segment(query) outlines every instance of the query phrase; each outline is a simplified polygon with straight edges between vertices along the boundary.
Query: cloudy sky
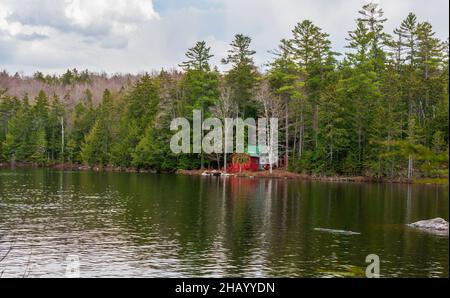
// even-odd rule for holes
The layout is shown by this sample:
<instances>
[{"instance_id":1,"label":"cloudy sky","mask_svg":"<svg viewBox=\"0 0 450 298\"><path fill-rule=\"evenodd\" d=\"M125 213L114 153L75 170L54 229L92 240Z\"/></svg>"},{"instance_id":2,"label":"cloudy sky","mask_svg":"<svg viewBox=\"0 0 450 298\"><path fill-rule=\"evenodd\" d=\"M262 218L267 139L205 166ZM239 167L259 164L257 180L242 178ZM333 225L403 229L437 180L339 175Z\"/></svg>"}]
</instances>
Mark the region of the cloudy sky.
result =
<instances>
[{"instance_id":1,"label":"cloudy sky","mask_svg":"<svg viewBox=\"0 0 450 298\"><path fill-rule=\"evenodd\" d=\"M60 73L69 68L86 69L111 73L134 73L176 67L184 58L184 52L198 40L206 40L212 48L214 59L213 64L220 65L219 60L225 56L228 45L236 33L242 33L253 37L253 47L257 52L255 58L257 65L262 65L270 59L269 51L275 48L281 38L290 37L290 32L296 23L304 19L310 19L330 34L335 50L344 51L346 32L353 29L358 10L368 0L0 0L0 68L11 72L22 71L29 74L39 70L45 73ZM378 0L388 18L386 29L391 32L411 10L416 13L420 21L429 21L433 26L439 38L448 38L449 18L449 0Z\"/></svg>"}]
</instances>

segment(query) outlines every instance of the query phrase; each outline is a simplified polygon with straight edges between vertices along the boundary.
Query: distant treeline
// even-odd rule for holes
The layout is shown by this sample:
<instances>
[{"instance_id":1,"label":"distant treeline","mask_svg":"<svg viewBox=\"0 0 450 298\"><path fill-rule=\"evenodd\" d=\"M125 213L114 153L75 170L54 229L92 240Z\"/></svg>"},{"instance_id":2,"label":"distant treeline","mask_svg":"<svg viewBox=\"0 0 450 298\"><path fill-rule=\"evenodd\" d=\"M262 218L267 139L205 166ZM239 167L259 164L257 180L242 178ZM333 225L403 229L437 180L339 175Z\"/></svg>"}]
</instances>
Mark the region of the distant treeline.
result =
<instances>
[{"instance_id":1,"label":"distant treeline","mask_svg":"<svg viewBox=\"0 0 450 298\"><path fill-rule=\"evenodd\" d=\"M109 76L71 70L60 76L46 76L37 72L32 79L0 73L0 116L0 160L6 162L28 162L46 164L67 162L91 165L145 168L160 171L173 171L179 169L194 169L210 165L223 165L223 155L174 155L169 148L172 133L169 129L171 120L177 117L192 118L193 109L203 110L205 117L234 118L280 117L281 150L287 157L290 171L327 175L362 175L378 177L437 177L448 176L449 121L448 94L449 86L448 41L442 41L435 37L431 24L418 21L412 12L390 35L384 31L385 17L377 4L367 4L361 9L354 30L348 33L346 54L333 52L328 34L308 20L298 23L292 31L292 36L281 41L265 72L260 71L254 64L251 38L238 33L230 46L227 57L221 62L232 67L227 73L221 73L208 63L212 55L207 43L200 41L186 53L187 61L181 63L182 72L166 71L138 76L125 75Z\"/></svg>"},{"instance_id":2,"label":"distant treeline","mask_svg":"<svg viewBox=\"0 0 450 298\"><path fill-rule=\"evenodd\" d=\"M66 107L71 108L84 97L84 94L87 88L92 94L92 98L95 104L98 104L101 100L104 90L108 88L112 92L116 92L122 89L127 89L133 85L142 75L119 74L112 75L108 75L104 73L94 73L86 70L81 72L76 69L71 69L60 75L45 75L41 72L37 72L32 76L27 76L17 72L12 75L5 71L0 71L0 88L6 90L7 94L14 97L23 98L26 94L31 100L35 99L39 92L43 91L50 95L56 94L64 103Z\"/></svg>"}]
</instances>

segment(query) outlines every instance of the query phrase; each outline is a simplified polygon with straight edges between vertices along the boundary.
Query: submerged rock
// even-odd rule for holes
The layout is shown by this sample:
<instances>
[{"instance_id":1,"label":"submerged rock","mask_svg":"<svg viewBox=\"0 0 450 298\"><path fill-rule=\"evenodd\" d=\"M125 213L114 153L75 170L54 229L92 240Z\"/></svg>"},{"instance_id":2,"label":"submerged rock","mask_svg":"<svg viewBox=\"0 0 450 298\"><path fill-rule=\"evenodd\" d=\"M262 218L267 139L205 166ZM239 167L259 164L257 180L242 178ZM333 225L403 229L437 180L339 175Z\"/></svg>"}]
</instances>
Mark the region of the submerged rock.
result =
<instances>
[{"instance_id":1,"label":"submerged rock","mask_svg":"<svg viewBox=\"0 0 450 298\"><path fill-rule=\"evenodd\" d=\"M445 220L441 218L435 218L435 219L419 221L408 225L410 227L419 229L428 232L443 235L448 235L449 223Z\"/></svg>"},{"instance_id":2,"label":"submerged rock","mask_svg":"<svg viewBox=\"0 0 450 298\"><path fill-rule=\"evenodd\" d=\"M351 231L339 230L330 229L316 228L315 231L324 232L335 234L350 235L361 235L361 233Z\"/></svg>"},{"instance_id":3,"label":"submerged rock","mask_svg":"<svg viewBox=\"0 0 450 298\"><path fill-rule=\"evenodd\" d=\"M357 266L349 265L339 265L338 264L337 269L317 269L316 272L323 278L363 278L367 275L365 275L365 270L362 268Z\"/></svg>"}]
</instances>

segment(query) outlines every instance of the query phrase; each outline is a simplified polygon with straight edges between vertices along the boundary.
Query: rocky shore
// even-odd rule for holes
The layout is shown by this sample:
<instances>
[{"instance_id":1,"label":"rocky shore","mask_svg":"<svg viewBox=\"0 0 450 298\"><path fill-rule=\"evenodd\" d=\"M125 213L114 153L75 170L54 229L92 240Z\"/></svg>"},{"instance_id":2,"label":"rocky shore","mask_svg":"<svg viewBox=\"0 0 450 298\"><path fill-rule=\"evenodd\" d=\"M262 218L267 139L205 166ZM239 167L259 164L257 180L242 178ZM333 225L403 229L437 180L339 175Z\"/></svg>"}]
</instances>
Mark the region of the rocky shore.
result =
<instances>
[{"instance_id":1,"label":"rocky shore","mask_svg":"<svg viewBox=\"0 0 450 298\"><path fill-rule=\"evenodd\" d=\"M403 178L377 179L379 178L359 176L318 176L289 172L282 170L274 170L271 174L269 171L253 172L245 172L226 175L231 177L252 178L263 178L280 179L317 181L338 182L368 183L386 183L409 184L418 184L439 185L448 184L448 179L440 179L437 181L430 180L425 183L420 183L420 180L414 180ZM179 170L175 173L179 175L196 176L205 176L206 170Z\"/></svg>"},{"instance_id":2,"label":"rocky shore","mask_svg":"<svg viewBox=\"0 0 450 298\"><path fill-rule=\"evenodd\" d=\"M436 179L418 179L412 180L404 178L397 178L381 179L372 177L358 176L320 176L289 172L282 170L274 170L271 174L269 171L251 172L245 171L241 173L231 174L227 174L227 176L243 178L262 178L294 180L320 181L333 182L373 183L386 183L409 184L443 185L448 185L448 178ZM107 172L143 173L152 173L156 174L158 172L150 170L133 168L106 166L90 166L66 163L62 164L41 165L30 163L0 163L0 169L5 168L21 169L22 168L49 168L57 170L82 171ZM209 172L206 170L178 170L174 173L178 175L195 176L205 176L205 172Z\"/></svg>"}]
</instances>

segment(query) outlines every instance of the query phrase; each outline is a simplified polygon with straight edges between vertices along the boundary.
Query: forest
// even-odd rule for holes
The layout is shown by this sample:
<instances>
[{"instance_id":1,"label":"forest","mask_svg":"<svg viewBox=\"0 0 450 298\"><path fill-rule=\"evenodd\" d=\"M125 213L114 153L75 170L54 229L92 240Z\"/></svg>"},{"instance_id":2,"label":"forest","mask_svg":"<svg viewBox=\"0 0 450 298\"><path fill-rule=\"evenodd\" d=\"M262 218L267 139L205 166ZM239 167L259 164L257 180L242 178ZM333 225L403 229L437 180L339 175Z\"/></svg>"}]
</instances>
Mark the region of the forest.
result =
<instances>
[{"instance_id":1,"label":"forest","mask_svg":"<svg viewBox=\"0 0 450 298\"><path fill-rule=\"evenodd\" d=\"M414 13L409 13L393 32L386 32L383 9L372 3L362 7L357 16L353 31L348 32L345 54L333 50L329 35L309 20L300 21L292 30L292 34L274 45L273 57L263 70L255 66L251 37L236 34L222 63L230 68L226 73L209 64L213 54L206 42L200 41L186 51L186 61L180 63L180 70L164 70L137 75L107 75L72 69L61 75L47 75L37 72L31 77L19 74L0 73L0 163L28 163L43 166L70 163L90 166L144 169L160 172L172 172L221 165L225 156L204 154L176 155L170 151L170 122L177 117L192 118L193 109L202 110L205 117L236 118L279 117L281 152L287 158L289 172L328 176L334 175L380 177L448 177L449 135L449 40L438 40L431 24L417 19Z\"/></svg>"}]
</instances>

